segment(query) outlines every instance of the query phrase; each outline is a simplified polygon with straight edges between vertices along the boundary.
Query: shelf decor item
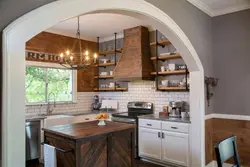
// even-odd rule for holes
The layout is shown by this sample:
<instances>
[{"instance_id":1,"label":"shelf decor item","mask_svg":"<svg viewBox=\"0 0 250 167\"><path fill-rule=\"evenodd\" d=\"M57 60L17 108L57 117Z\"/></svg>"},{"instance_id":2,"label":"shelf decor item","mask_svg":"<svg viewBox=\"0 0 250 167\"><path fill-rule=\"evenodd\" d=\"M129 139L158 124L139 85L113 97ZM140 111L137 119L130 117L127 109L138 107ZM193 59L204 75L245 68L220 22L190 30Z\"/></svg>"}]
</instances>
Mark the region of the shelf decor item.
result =
<instances>
[{"instance_id":1,"label":"shelf decor item","mask_svg":"<svg viewBox=\"0 0 250 167\"><path fill-rule=\"evenodd\" d=\"M219 79L217 78L209 77L205 77L206 92L206 96L208 107L210 104L210 100L214 94L214 92L213 92L215 87L217 86L218 82Z\"/></svg>"},{"instance_id":2,"label":"shelf decor item","mask_svg":"<svg viewBox=\"0 0 250 167\"><path fill-rule=\"evenodd\" d=\"M79 70L88 68L92 63L96 63L98 57L97 53L94 53L91 57L89 52L86 48L84 52L82 48L80 29L80 17L77 17L77 27L76 40L71 51L68 49L64 52L60 53L60 57L58 59L58 63L64 67L68 69L75 70ZM79 51L75 53L76 50L78 50ZM77 47L79 48L76 48Z\"/></svg>"}]
</instances>

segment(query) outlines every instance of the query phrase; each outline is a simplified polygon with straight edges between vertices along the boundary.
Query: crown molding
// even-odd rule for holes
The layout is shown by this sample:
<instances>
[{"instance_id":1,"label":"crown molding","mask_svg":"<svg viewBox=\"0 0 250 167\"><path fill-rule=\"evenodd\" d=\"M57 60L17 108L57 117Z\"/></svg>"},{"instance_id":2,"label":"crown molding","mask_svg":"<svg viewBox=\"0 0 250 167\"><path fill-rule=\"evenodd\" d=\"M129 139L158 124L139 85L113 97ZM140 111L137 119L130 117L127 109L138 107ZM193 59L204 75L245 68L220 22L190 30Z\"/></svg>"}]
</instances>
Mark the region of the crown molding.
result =
<instances>
[{"instance_id":1,"label":"crown molding","mask_svg":"<svg viewBox=\"0 0 250 167\"><path fill-rule=\"evenodd\" d=\"M186 0L198 8L211 17L214 17L227 14L235 12L244 10L249 9L250 9L250 1L249 3L241 4L236 6L225 8L217 9L215 10L211 8L200 0Z\"/></svg>"},{"instance_id":2,"label":"crown molding","mask_svg":"<svg viewBox=\"0 0 250 167\"><path fill-rule=\"evenodd\" d=\"M213 15L212 17L223 15L236 12L248 9L250 9L250 2L249 4L245 4L233 7L231 7L219 10L215 10L213 11Z\"/></svg>"},{"instance_id":3,"label":"crown molding","mask_svg":"<svg viewBox=\"0 0 250 167\"><path fill-rule=\"evenodd\" d=\"M213 11L205 4L200 0L186 0L189 2L194 5L194 6L198 8L211 17L213 17Z\"/></svg>"}]
</instances>

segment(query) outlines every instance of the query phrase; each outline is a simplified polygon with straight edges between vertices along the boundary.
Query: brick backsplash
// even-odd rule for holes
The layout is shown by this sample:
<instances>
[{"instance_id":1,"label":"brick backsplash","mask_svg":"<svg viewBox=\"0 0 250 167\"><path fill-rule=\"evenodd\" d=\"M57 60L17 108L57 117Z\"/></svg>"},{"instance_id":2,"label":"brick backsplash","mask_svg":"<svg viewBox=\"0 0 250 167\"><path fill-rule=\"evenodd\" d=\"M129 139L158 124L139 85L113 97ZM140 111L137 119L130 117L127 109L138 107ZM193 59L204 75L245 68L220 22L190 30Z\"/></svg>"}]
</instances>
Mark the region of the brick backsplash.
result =
<instances>
[{"instance_id":1,"label":"brick backsplash","mask_svg":"<svg viewBox=\"0 0 250 167\"><path fill-rule=\"evenodd\" d=\"M154 81L136 81L134 82L129 82L128 87L128 92L100 92L99 95L101 99L108 99L117 100L119 103L119 111L126 111L127 103L130 101L141 101L152 102L154 105L154 112L158 112L162 111L162 107L169 104L169 101L183 101L187 102L185 106L185 111L189 111L189 92L166 92L156 91L151 88L154 87L155 83Z\"/></svg>"},{"instance_id":2,"label":"brick backsplash","mask_svg":"<svg viewBox=\"0 0 250 167\"><path fill-rule=\"evenodd\" d=\"M56 106L53 110L52 114L61 113L87 113L91 112L91 105L93 101L93 97L95 94L99 94L96 92L78 92L77 95L77 101L76 103L68 104L56 104ZM26 116L33 116L41 114L46 114L47 106L48 105L27 105L26 108ZM53 105L50 106L53 107Z\"/></svg>"},{"instance_id":3,"label":"brick backsplash","mask_svg":"<svg viewBox=\"0 0 250 167\"><path fill-rule=\"evenodd\" d=\"M134 82L129 82L128 87L128 92L98 92L100 93L94 92L77 92L77 103L69 104L57 104L52 113L54 114L59 113L87 113L91 112L91 105L93 101L93 96L99 93L100 99L108 99L117 100L119 104L119 112L126 111L127 107L127 103L130 101L141 101L152 102L154 105L154 112L161 112L164 105L168 105L169 101L184 101L188 103L185 107L185 111L189 111L189 92L162 92L153 90L152 87L154 87L155 83L154 81L136 81ZM46 114L47 105L26 105L26 116L33 116L41 114ZM53 107L53 105L50 106Z\"/></svg>"}]
</instances>

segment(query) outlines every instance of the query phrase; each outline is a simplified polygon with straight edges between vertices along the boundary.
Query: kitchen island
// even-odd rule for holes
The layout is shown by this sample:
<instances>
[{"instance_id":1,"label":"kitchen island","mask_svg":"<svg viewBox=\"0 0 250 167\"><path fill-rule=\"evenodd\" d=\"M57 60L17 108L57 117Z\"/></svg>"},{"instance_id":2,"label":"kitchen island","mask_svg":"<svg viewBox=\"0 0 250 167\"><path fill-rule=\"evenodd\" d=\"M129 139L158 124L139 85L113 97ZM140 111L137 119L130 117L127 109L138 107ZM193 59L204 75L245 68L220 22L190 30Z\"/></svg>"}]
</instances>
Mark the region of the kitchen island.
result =
<instances>
[{"instance_id":1,"label":"kitchen island","mask_svg":"<svg viewBox=\"0 0 250 167\"><path fill-rule=\"evenodd\" d=\"M134 167L135 165L134 157L135 152L134 143L135 139L134 135L135 125L108 121L105 120L106 126L98 126L98 121L91 121L82 123L62 125L49 127L43 129L45 138L45 143L54 146L57 150L56 154L57 158L57 166L62 167L128 167Z\"/></svg>"}]
</instances>

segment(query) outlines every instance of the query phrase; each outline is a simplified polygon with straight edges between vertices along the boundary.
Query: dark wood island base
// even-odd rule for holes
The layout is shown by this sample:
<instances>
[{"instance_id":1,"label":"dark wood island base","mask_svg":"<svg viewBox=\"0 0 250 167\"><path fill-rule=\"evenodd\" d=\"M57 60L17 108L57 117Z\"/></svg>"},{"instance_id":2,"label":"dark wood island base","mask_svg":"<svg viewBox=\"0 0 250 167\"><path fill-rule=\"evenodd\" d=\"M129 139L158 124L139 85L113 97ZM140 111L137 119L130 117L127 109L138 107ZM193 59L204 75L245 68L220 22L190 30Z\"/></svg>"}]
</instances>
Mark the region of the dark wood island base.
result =
<instances>
[{"instance_id":1,"label":"dark wood island base","mask_svg":"<svg viewBox=\"0 0 250 167\"><path fill-rule=\"evenodd\" d=\"M60 167L135 167L135 150L135 139L134 135L135 125L115 122L106 121L106 126L98 126L98 121L91 121L91 122L54 126L48 128L44 128L45 142L46 143L57 148L57 166Z\"/></svg>"}]
</instances>

